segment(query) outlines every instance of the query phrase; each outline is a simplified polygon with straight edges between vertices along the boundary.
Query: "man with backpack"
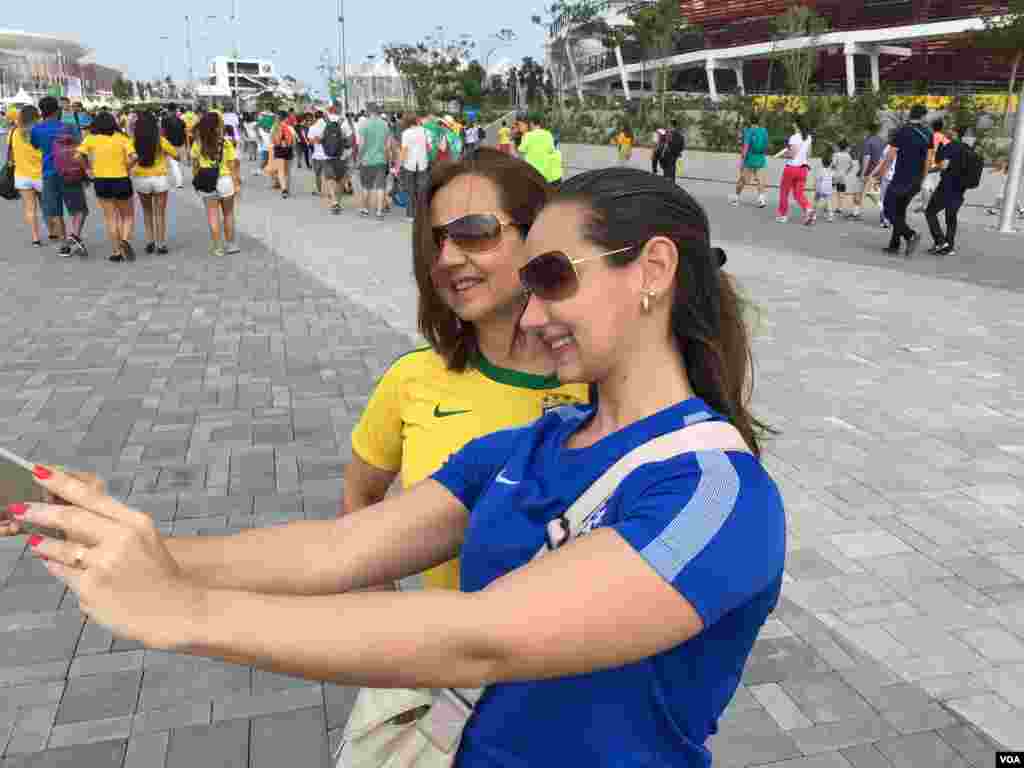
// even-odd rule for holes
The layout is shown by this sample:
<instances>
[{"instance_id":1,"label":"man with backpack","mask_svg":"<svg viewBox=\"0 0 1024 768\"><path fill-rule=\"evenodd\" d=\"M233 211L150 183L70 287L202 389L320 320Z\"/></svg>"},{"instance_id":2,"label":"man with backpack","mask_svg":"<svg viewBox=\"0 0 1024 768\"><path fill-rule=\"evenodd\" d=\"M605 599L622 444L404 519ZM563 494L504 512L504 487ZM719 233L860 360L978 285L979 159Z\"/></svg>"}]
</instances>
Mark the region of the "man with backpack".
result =
<instances>
[{"instance_id":1,"label":"man with backpack","mask_svg":"<svg viewBox=\"0 0 1024 768\"><path fill-rule=\"evenodd\" d=\"M882 251L892 257L900 253L901 240L906 242L905 258L911 258L920 242L920 235L907 224L907 210L912 199L919 193L925 176L929 169L929 160L933 142L932 129L923 122L928 110L925 106L918 104L911 109L909 122L894 134L892 143L896 150L895 169L884 199L883 208L886 219L893 225L889 246ZM880 175L887 171L890 160L885 163Z\"/></svg>"},{"instance_id":2,"label":"man with backpack","mask_svg":"<svg viewBox=\"0 0 1024 768\"><path fill-rule=\"evenodd\" d=\"M341 214L341 188L348 171L347 166L352 153L353 141L353 133L347 121L342 121L337 113L336 107L331 106L326 116L318 112L318 120L309 130L307 136L314 149L312 157L316 176L317 191L321 193L321 176L326 189L328 205L333 215Z\"/></svg>"},{"instance_id":3,"label":"man with backpack","mask_svg":"<svg viewBox=\"0 0 1024 768\"><path fill-rule=\"evenodd\" d=\"M47 96L40 100L39 107L43 120L35 125L31 132L31 144L43 154L43 188L42 203L51 241L62 241L57 252L68 258L74 251L85 259L87 252L80 235L88 212L83 183L86 179L85 167L76 149L81 142L81 134L75 125L69 125L63 122L59 103L55 97ZM65 206L71 218L71 231L66 233L64 221Z\"/></svg>"},{"instance_id":4,"label":"man with backpack","mask_svg":"<svg viewBox=\"0 0 1024 768\"><path fill-rule=\"evenodd\" d=\"M729 200L731 205L738 206L744 186L751 183L755 184L758 192L758 207L764 208L768 205L764 194L761 176L761 169L765 167L767 162L766 155L768 148L768 134L766 129L760 125L760 119L757 114L753 114L750 119L750 125L744 130L740 163L740 174L736 187L735 194L730 195Z\"/></svg>"},{"instance_id":5,"label":"man with backpack","mask_svg":"<svg viewBox=\"0 0 1024 768\"><path fill-rule=\"evenodd\" d=\"M980 155L963 141L968 127L962 126L957 129L957 140L946 142L939 147L935 157L936 163L942 166L940 181L925 211L925 216L935 244L928 252L938 256L954 255L959 211L964 202L965 191L979 187L984 166L984 162ZM938 221L937 214L945 209L946 229L945 235Z\"/></svg>"},{"instance_id":6,"label":"man with backpack","mask_svg":"<svg viewBox=\"0 0 1024 768\"><path fill-rule=\"evenodd\" d=\"M659 158L664 176L674 183L676 178L677 164L685 149L685 136L680 127L677 119L672 119L671 128L668 134L665 147Z\"/></svg>"}]
</instances>

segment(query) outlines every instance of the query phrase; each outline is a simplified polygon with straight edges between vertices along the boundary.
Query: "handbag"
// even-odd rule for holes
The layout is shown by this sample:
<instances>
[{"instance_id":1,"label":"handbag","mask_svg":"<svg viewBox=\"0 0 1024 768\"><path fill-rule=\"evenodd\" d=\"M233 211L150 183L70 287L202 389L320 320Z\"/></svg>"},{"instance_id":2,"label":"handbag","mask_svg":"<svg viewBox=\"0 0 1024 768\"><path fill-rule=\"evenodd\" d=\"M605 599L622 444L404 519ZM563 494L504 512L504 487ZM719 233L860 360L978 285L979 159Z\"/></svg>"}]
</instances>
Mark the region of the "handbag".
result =
<instances>
[{"instance_id":1,"label":"handbag","mask_svg":"<svg viewBox=\"0 0 1024 768\"><path fill-rule=\"evenodd\" d=\"M335 755L336 768L449 768L454 764L463 731L485 689L384 689L364 688L359 693ZM586 491L558 518L548 523L546 542L532 559L537 559L581 534L595 513L604 508L624 478L642 465L663 461L700 449L740 450L749 453L749 448L728 424L719 422L690 425L650 440L624 455L590 485Z\"/></svg>"},{"instance_id":2,"label":"handbag","mask_svg":"<svg viewBox=\"0 0 1024 768\"><path fill-rule=\"evenodd\" d=\"M14 131L19 129L13 126L9 135L7 158L2 170L0 170L0 197L7 200L16 200L20 198L20 192L16 189L15 180L15 165L13 157L13 141Z\"/></svg>"},{"instance_id":3,"label":"handbag","mask_svg":"<svg viewBox=\"0 0 1024 768\"><path fill-rule=\"evenodd\" d=\"M223 139L222 139L217 159L211 167L201 167L194 173L193 180L193 186L197 192L209 194L216 192L218 183L220 176L220 167L223 154Z\"/></svg>"}]
</instances>

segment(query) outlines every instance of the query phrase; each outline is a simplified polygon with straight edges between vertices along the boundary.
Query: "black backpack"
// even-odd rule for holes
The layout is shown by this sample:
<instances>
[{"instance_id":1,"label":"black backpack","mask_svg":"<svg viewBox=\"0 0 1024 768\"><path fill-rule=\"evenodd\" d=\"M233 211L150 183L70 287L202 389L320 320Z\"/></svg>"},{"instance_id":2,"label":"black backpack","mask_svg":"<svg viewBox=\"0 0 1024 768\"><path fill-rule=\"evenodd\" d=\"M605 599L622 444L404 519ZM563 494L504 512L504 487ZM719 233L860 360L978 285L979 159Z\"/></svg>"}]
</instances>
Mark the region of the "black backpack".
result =
<instances>
[{"instance_id":1,"label":"black backpack","mask_svg":"<svg viewBox=\"0 0 1024 768\"><path fill-rule=\"evenodd\" d=\"M348 138L344 135L339 121L328 121L323 133L322 142L323 149L328 158L339 158L344 151L348 148L349 142Z\"/></svg>"},{"instance_id":2,"label":"black backpack","mask_svg":"<svg viewBox=\"0 0 1024 768\"><path fill-rule=\"evenodd\" d=\"M165 135L168 141L172 146L180 147L186 144L186 132L184 123L181 119L174 115L168 115L163 122L163 127Z\"/></svg>"},{"instance_id":3,"label":"black backpack","mask_svg":"<svg viewBox=\"0 0 1024 768\"><path fill-rule=\"evenodd\" d=\"M960 165L958 172L963 189L972 189L976 188L980 185L984 169L984 160L973 148L966 144L962 144Z\"/></svg>"},{"instance_id":4,"label":"black backpack","mask_svg":"<svg viewBox=\"0 0 1024 768\"><path fill-rule=\"evenodd\" d=\"M667 147L669 156L676 157L680 156L685 151L685 137L681 130L673 129L670 134Z\"/></svg>"}]
</instances>

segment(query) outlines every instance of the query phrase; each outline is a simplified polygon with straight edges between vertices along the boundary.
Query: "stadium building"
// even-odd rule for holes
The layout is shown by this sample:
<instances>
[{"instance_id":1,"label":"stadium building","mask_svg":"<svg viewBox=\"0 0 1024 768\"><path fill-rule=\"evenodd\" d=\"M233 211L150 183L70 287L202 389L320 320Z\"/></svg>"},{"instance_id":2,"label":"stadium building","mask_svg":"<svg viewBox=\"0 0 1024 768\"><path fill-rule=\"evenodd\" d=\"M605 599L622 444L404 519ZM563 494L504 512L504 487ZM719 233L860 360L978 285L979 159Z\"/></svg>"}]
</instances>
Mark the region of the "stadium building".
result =
<instances>
[{"instance_id":1,"label":"stadium building","mask_svg":"<svg viewBox=\"0 0 1024 768\"><path fill-rule=\"evenodd\" d=\"M773 34L773 22L790 4L785 0L680 0L682 15L697 31L683 36L666 62L672 72L670 90L708 93L714 98L725 92L760 93L784 91L784 68L771 62L771 54L785 48L812 45L817 51L817 65L814 81L822 91L850 94L885 83L890 92L901 93L923 88L933 94L1005 90L1012 69L1009 60L971 46L965 34L983 27L981 15L994 4L972 0L808 0L807 4L828 21L828 32L814 38L780 40ZM620 51L606 50L601 41L601 21L614 25L628 23L627 13L637 0L610 0L602 4L598 24L572 29L560 18L550 25L546 40L549 64L570 90L574 88L564 39L571 30L573 62L585 91L597 93L652 90L651 63L636 46L624 45ZM1007 8L1008 0L995 0L996 11Z\"/></svg>"},{"instance_id":2,"label":"stadium building","mask_svg":"<svg viewBox=\"0 0 1024 768\"><path fill-rule=\"evenodd\" d=\"M0 28L0 100L13 99L20 91L35 101L58 87L61 93L80 98L112 95L113 83L121 74L118 70L95 63L90 50L73 39Z\"/></svg>"}]
</instances>

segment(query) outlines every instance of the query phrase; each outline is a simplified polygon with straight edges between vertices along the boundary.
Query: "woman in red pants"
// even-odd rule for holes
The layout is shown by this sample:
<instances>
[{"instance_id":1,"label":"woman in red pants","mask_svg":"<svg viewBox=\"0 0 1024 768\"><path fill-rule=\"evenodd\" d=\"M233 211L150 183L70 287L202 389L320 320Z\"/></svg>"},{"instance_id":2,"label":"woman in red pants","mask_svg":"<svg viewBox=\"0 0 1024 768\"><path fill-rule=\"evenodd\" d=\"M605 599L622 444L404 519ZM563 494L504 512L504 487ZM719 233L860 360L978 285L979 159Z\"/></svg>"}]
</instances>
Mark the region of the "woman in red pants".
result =
<instances>
[{"instance_id":1,"label":"woman in red pants","mask_svg":"<svg viewBox=\"0 0 1024 768\"><path fill-rule=\"evenodd\" d=\"M805 193L812 143L812 137L801 116L796 116L793 123L794 131L785 148L775 155L776 159L785 156L786 164L780 186L780 195L776 221L784 224L787 220L790 193L792 193L804 214L804 223L808 224L811 208Z\"/></svg>"}]
</instances>

